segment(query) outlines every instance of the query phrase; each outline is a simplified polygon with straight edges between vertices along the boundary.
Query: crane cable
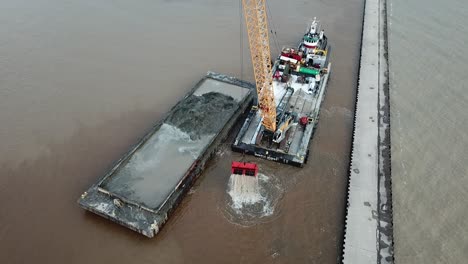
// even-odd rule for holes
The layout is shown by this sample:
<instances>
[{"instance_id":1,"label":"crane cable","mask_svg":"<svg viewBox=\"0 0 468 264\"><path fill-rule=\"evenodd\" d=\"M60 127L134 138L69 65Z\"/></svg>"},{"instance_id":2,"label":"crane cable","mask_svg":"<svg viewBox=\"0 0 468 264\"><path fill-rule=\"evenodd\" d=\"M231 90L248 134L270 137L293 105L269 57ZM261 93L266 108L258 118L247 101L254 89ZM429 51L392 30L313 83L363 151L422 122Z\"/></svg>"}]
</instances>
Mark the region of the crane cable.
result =
<instances>
[{"instance_id":1,"label":"crane cable","mask_svg":"<svg viewBox=\"0 0 468 264\"><path fill-rule=\"evenodd\" d=\"M277 29L275 23L273 22L273 18L269 3L267 2L269 1L265 1L266 3L267 9L267 13L268 11L267 17L271 26L270 31L272 36L273 42L277 50L277 54L281 53L280 52L280 48L279 43L277 36Z\"/></svg>"},{"instance_id":2,"label":"crane cable","mask_svg":"<svg viewBox=\"0 0 468 264\"><path fill-rule=\"evenodd\" d=\"M244 73L243 65L244 67L243 59L244 55L243 46L244 39L243 41L243 11L242 0L239 0L239 20L240 25L239 29L240 39L240 80L243 80L243 71Z\"/></svg>"},{"instance_id":3,"label":"crane cable","mask_svg":"<svg viewBox=\"0 0 468 264\"><path fill-rule=\"evenodd\" d=\"M244 41L243 32L244 27L243 26L243 7L242 0L239 0L239 23L240 45L240 55L240 79L243 80L244 70L244 61L243 63L244 55L244 50L243 45ZM275 24L273 21L272 13L270 7L267 0L266 2L267 10L267 16L269 23L271 26L270 30L271 34L270 34L278 54L281 52L279 42L277 36L277 29Z\"/></svg>"}]
</instances>

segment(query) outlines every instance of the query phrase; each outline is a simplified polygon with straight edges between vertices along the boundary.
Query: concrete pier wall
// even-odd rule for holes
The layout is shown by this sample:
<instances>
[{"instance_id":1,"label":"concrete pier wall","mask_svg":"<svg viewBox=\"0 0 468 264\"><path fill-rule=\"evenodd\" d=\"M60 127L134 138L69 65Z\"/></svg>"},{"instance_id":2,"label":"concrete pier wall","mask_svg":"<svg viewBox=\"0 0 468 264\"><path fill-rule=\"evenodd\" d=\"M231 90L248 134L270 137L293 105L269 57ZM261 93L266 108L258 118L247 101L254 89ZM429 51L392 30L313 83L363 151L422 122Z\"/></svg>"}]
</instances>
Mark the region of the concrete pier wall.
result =
<instances>
[{"instance_id":1,"label":"concrete pier wall","mask_svg":"<svg viewBox=\"0 0 468 264\"><path fill-rule=\"evenodd\" d=\"M347 211L344 242L343 263L392 263L393 259L392 254L391 202L389 195L391 194L389 180L389 133L387 64L386 53L386 17L384 0L367 0L365 7L362 41L359 82L355 115L355 123L348 191Z\"/></svg>"}]
</instances>

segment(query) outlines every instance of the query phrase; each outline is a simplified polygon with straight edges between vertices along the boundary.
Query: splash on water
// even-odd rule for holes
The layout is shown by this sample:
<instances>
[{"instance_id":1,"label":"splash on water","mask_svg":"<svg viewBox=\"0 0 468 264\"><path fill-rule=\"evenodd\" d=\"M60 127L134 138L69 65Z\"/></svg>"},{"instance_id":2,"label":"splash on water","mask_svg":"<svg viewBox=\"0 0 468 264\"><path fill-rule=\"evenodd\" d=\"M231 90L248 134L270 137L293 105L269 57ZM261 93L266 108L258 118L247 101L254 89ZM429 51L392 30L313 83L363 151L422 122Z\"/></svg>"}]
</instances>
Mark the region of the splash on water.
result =
<instances>
[{"instance_id":1,"label":"splash on water","mask_svg":"<svg viewBox=\"0 0 468 264\"><path fill-rule=\"evenodd\" d=\"M244 226L251 226L258 223L270 221L275 212L275 208L282 196L283 190L279 179L273 176L269 176L259 173L257 177L238 175L232 174L229 180L226 200L226 204L224 212L229 221Z\"/></svg>"},{"instance_id":2,"label":"splash on water","mask_svg":"<svg viewBox=\"0 0 468 264\"><path fill-rule=\"evenodd\" d=\"M242 175L232 174L229 181L229 194L233 202L233 207L237 209L241 208L245 205L251 205L262 201L262 197L260 193L259 182L258 177L246 176Z\"/></svg>"}]
</instances>

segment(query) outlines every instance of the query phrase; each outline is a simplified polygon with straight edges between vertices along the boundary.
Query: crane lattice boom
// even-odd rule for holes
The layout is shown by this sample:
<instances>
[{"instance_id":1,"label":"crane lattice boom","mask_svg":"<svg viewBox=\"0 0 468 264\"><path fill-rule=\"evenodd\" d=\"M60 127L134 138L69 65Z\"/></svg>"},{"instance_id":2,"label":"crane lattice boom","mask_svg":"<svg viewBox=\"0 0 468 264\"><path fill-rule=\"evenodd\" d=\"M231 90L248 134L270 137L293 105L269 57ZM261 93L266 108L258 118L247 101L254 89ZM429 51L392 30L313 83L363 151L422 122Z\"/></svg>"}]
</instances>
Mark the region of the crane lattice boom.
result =
<instances>
[{"instance_id":1,"label":"crane lattice boom","mask_svg":"<svg viewBox=\"0 0 468 264\"><path fill-rule=\"evenodd\" d=\"M245 20L247 29L252 62L254 71L258 100L258 104L262 117L262 123L265 129L273 132L276 131L276 107L272 82L272 75L268 28L266 8L265 0L242 0Z\"/></svg>"}]
</instances>

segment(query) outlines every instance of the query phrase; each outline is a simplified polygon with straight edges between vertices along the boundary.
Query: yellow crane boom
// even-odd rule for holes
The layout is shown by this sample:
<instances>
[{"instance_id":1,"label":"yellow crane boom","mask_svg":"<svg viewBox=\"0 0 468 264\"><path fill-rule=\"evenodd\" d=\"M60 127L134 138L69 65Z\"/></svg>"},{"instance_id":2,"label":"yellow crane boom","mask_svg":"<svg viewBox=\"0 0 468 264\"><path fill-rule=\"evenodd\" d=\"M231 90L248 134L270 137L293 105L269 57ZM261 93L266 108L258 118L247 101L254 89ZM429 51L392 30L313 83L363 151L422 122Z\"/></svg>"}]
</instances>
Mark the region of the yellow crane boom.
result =
<instances>
[{"instance_id":1,"label":"yellow crane boom","mask_svg":"<svg viewBox=\"0 0 468 264\"><path fill-rule=\"evenodd\" d=\"M248 35L251 56L254 72L255 79L258 98L258 105L262 118L262 123L265 129L275 133L276 129L276 107L272 82L272 69L270 53L266 7L266 0L242 0L244 14Z\"/></svg>"}]
</instances>

